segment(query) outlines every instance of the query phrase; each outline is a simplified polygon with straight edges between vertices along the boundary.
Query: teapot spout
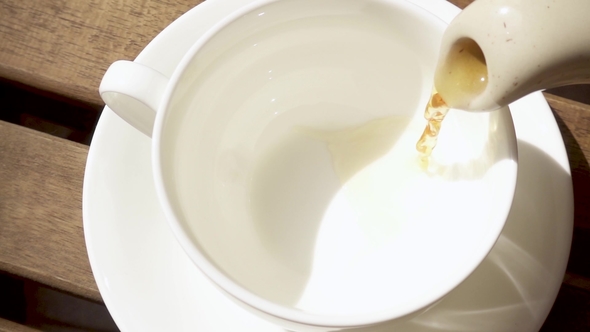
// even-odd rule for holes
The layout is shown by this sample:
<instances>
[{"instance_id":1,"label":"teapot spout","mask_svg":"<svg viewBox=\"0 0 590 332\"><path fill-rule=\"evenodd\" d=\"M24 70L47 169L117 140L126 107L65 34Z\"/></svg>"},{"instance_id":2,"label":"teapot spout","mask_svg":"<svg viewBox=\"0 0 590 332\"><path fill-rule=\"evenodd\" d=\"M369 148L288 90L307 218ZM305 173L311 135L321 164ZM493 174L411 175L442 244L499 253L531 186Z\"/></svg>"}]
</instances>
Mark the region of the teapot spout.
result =
<instances>
[{"instance_id":1,"label":"teapot spout","mask_svg":"<svg viewBox=\"0 0 590 332\"><path fill-rule=\"evenodd\" d=\"M565 85L590 83L590 0L585 0L477 0L469 6L452 21L443 36L435 78L435 87L450 107L472 111L491 111L507 105L534 91ZM486 75L473 76L471 80L478 80L478 89L465 90L465 73L469 74L473 72L472 68L460 68L469 65L469 61L449 61L457 56L457 52L464 52L465 48L461 47L462 43L475 43L483 55L483 67ZM461 97L455 98L451 92L458 90ZM474 87L473 82L468 82L467 87Z\"/></svg>"}]
</instances>

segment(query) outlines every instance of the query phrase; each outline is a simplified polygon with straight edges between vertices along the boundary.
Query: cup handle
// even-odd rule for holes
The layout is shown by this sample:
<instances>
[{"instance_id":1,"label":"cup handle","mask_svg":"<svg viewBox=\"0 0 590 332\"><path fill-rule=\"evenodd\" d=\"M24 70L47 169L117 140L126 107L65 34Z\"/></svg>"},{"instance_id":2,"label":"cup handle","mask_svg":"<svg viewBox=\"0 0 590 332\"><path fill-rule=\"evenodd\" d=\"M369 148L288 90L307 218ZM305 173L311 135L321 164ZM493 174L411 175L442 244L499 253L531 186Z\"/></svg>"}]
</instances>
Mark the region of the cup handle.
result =
<instances>
[{"instance_id":1,"label":"cup handle","mask_svg":"<svg viewBox=\"0 0 590 332\"><path fill-rule=\"evenodd\" d=\"M169 78L157 71L144 65L135 62L123 60L119 60L111 64L105 73L100 84L99 91L101 97L108 107L124 120L143 133L151 138L152 134L156 113L162 100Z\"/></svg>"}]
</instances>

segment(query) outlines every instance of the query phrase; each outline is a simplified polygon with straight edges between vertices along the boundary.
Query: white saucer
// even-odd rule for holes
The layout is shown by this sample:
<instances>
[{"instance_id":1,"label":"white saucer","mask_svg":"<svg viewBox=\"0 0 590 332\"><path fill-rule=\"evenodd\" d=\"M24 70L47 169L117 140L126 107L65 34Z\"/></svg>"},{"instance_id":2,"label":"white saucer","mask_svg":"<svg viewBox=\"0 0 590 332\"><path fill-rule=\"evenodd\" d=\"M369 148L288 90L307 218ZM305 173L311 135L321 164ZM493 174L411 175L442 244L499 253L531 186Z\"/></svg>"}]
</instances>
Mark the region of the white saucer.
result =
<instances>
[{"instance_id":1,"label":"white saucer","mask_svg":"<svg viewBox=\"0 0 590 332\"><path fill-rule=\"evenodd\" d=\"M223 296L192 263L176 242L164 219L157 200L151 174L150 153L150 140L105 108L99 121L89 153L84 181L83 212L86 243L93 272L101 294L118 327L123 331L232 331L271 332L283 330L252 316ZM569 166L561 135L551 112L541 93L534 93L511 106L517 132L520 161L516 196L508 222L494 249L472 275L433 308L401 326L396 326L396 331L536 331L541 327L556 297L566 268L573 227L573 198ZM233 10L253 0L209 0L188 12L169 26L146 47L136 60L169 75L193 42L209 27ZM412 0L449 22L460 10L443 0ZM389 326L362 331L391 331Z\"/></svg>"}]
</instances>

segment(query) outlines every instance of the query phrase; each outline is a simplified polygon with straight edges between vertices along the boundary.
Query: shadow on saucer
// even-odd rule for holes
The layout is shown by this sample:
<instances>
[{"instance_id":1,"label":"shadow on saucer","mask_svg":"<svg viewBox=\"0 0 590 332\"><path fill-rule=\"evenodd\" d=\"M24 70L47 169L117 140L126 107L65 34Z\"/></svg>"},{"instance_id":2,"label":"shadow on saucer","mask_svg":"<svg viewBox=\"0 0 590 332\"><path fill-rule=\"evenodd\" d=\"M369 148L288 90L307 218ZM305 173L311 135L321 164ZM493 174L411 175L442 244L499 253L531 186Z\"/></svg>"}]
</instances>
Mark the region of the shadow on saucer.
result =
<instances>
[{"instance_id":1,"label":"shadow on saucer","mask_svg":"<svg viewBox=\"0 0 590 332\"><path fill-rule=\"evenodd\" d=\"M539 330L557 295L566 266L571 240L573 220L572 189L567 170L563 169L553 158L531 144L519 140L518 145L520 161L516 191L512 208L503 231L489 255L467 279L439 302L420 315L405 323L392 323L372 328L358 329L363 332L383 332L398 329L409 331L526 331Z\"/></svg>"}]
</instances>

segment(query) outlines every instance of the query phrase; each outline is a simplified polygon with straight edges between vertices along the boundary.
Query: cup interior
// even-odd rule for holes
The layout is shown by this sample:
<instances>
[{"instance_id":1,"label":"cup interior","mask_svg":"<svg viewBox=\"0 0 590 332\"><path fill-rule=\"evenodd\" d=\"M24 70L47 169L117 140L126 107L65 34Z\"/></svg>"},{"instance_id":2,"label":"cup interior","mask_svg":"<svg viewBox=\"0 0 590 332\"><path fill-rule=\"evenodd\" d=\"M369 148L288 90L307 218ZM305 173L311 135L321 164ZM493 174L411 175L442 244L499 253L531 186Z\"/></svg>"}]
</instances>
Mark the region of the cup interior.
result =
<instances>
[{"instance_id":1,"label":"cup interior","mask_svg":"<svg viewBox=\"0 0 590 332\"><path fill-rule=\"evenodd\" d=\"M307 323L334 325L359 325L403 316L434 303L467 277L491 249L504 224L513 197L516 175L516 142L509 111L473 114L452 110L445 119L430 171L420 169L415 145L425 125L423 113L433 86L433 75L444 24L433 15L402 0L283 0L265 1L230 17L207 34L188 54L172 80L164 110L157 115L155 143L159 152L156 162L166 210L185 250L213 281L240 300L272 314Z\"/></svg>"}]
</instances>

